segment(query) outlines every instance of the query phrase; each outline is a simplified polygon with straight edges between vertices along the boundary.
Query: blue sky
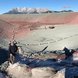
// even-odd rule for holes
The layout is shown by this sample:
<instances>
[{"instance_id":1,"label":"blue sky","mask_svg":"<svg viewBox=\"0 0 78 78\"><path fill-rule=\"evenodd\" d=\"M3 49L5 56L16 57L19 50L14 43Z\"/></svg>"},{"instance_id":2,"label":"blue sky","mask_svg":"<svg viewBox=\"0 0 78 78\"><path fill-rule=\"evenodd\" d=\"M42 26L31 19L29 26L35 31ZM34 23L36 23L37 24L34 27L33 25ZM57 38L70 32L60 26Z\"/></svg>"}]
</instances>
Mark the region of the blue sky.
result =
<instances>
[{"instance_id":1,"label":"blue sky","mask_svg":"<svg viewBox=\"0 0 78 78\"><path fill-rule=\"evenodd\" d=\"M13 8L20 7L24 7L37 8L47 8L53 10L61 10L68 9L66 10L70 9L76 11L78 11L78 0L0 0L0 14L3 13L7 12L8 11Z\"/></svg>"}]
</instances>

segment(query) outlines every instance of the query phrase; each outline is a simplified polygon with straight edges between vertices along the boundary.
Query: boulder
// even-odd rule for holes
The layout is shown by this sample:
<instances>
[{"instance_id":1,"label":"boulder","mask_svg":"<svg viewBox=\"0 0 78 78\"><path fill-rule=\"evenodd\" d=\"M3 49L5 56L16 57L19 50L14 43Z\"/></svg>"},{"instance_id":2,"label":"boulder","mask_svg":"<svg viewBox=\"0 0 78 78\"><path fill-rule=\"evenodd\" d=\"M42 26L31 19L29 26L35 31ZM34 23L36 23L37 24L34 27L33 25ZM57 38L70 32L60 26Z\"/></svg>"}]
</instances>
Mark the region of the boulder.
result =
<instances>
[{"instance_id":1,"label":"boulder","mask_svg":"<svg viewBox=\"0 0 78 78\"><path fill-rule=\"evenodd\" d=\"M8 68L7 69L8 75L9 75L13 78L30 78L32 74L31 75L31 70L27 65L23 64L16 63L14 64L10 64Z\"/></svg>"},{"instance_id":2,"label":"boulder","mask_svg":"<svg viewBox=\"0 0 78 78\"><path fill-rule=\"evenodd\" d=\"M63 69L59 71L53 76L55 77L51 76L50 78L65 78L65 69Z\"/></svg>"},{"instance_id":3,"label":"boulder","mask_svg":"<svg viewBox=\"0 0 78 78\"><path fill-rule=\"evenodd\" d=\"M50 76L54 76L56 74L56 70L54 68L46 67L42 67L38 68L34 68L30 71L32 71L32 78L49 78Z\"/></svg>"},{"instance_id":4,"label":"boulder","mask_svg":"<svg viewBox=\"0 0 78 78\"><path fill-rule=\"evenodd\" d=\"M9 63L7 60L6 62L4 62L0 67L1 72L2 71L6 71L7 67L8 69Z\"/></svg>"}]
</instances>

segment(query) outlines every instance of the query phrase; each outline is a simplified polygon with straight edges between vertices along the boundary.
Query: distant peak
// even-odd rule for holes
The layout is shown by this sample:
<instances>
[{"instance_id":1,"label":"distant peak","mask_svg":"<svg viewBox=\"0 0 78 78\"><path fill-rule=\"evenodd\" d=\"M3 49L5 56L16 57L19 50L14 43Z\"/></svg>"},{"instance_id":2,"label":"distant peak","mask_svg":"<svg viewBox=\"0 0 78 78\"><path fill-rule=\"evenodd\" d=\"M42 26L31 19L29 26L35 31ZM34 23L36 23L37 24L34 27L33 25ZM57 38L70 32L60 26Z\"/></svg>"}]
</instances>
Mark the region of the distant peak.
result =
<instances>
[{"instance_id":1,"label":"distant peak","mask_svg":"<svg viewBox=\"0 0 78 78\"><path fill-rule=\"evenodd\" d=\"M8 12L6 13L18 14L23 14L26 13L24 14L36 13L46 13L50 12L50 10L46 8L28 8L25 7L21 8L14 8Z\"/></svg>"},{"instance_id":2,"label":"distant peak","mask_svg":"<svg viewBox=\"0 0 78 78\"><path fill-rule=\"evenodd\" d=\"M66 12L74 12L71 10L67 10L57 11L52 11L46 8L28 8L24 7L22 8L16 7L18 8L14 8L9 11L10 12L4 13L7 14L33 14L37 13L35 14L46 13L52 13L53 12L53 13Z\"/></svg>"}]
</instances>

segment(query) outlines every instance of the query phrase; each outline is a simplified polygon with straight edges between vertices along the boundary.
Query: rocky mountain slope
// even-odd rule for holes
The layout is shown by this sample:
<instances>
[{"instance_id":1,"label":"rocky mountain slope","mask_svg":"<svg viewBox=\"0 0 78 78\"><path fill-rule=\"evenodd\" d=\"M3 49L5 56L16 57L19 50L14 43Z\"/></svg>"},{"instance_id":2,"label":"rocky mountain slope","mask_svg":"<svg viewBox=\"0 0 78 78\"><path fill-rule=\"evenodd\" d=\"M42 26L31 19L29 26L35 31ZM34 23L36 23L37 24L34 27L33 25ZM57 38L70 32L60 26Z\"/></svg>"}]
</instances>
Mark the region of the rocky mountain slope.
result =
<instances>
[{"instance_id":1,"label":"rocky mountain slope","mask_svg":"<svg viewBox=\"0 0 78 78\"><path fill-rule=\"evenodd\" d=\"M15 8L11 10L8 12L6 13L9 14L27 14L40 13L47 13L51 12L51 11L45 8L41 9L43 8L27 8L23 7L25 8Z\"/></svg>"},{"instance_id":2,"label":"rocky mountain slope","mask_svg":"<svg viewBox=\"0 0 78 78\"><path fill-rule=\"evenodd\" d=\"M53 13L66 12L74 12L71 10L67 10L57 11L53 11L46 8L29 8L23 7L25 8L14 8L9 11L10 12L4 13L7 14L34 14L47 13Z\"/></svg>"}]
</instances>

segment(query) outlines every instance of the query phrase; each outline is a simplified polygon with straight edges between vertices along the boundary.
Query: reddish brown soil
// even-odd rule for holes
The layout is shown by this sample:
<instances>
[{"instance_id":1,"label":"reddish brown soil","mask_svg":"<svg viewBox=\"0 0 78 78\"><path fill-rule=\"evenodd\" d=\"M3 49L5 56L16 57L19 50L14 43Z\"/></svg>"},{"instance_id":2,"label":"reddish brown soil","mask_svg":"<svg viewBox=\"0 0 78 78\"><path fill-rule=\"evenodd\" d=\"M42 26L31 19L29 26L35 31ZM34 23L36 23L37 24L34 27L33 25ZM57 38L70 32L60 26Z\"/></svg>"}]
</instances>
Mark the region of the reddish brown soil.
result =
<instances>
[{"instance_id":1,"label":"reddish brown soil","mask_svg":"<svg viewBox=\"0 0 78 78\"><path fill-rule=\"evenodd\" d=\"M78 24L78 13L76 12L73 13L58 13L46 14L42 14L38 15L40 14L36 14L24 15L26 14L21 15L15 14L17 15L0 15L0 20L1 18L0 23L0 36L3 37L12 39L13 34L13 30L16 35L16 39L17 38L21 37L30 32L30 30L36 29L34 28L41 26L39 25L43 25L47 24L45 25L49 24L53 25L56 24Z\"/></svg>"}]
</instances>

